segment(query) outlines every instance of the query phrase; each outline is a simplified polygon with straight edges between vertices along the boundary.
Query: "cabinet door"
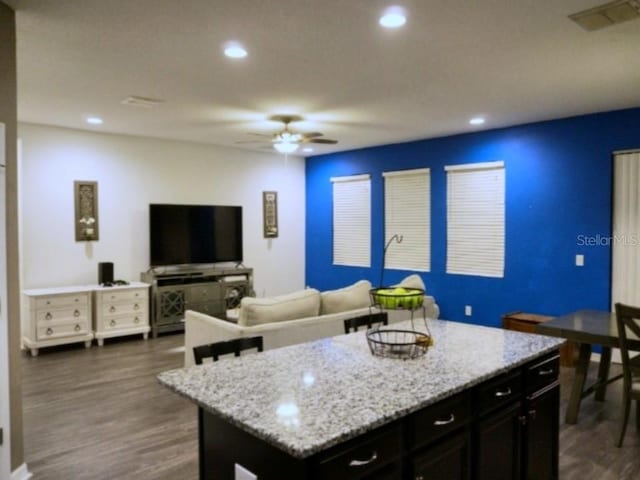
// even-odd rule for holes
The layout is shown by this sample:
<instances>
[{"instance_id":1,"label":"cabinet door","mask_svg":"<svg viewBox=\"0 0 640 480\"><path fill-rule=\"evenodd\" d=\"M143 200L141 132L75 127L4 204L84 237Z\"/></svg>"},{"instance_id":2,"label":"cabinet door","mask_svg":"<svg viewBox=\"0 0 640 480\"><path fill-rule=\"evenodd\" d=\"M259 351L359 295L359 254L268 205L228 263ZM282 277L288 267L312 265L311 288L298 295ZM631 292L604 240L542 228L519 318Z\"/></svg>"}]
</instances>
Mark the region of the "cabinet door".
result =
<instances>
[{"instance_id":1,"label":"cabinet door","mask_svg":"<svg viewBox=\"0 0 640 480\"><path fill-rule=\"evenodd\" d=\"M470 480L470 434L466 429L447 440L441 443L436 441L435 446L422 451L416 454L413 460L413 480Z\"/></svg>"},{"instance_id":2,"label":"cabinet door","mask_svg":"<svg viewBox=\"0 0 640 480\"><path fill-rule=\"evenodd\" d=\"M558 478L558 461L559 421L559 385L556 383L528 397L525 406L527 414L527 424L524 439L524 467L526 480L552 480Z\"/></svg>"},{"instance_id":3,"label":"cabinet door","mask_svg":"<svg viewBox=\"0 0 640 480\"><path fill-rule=\"evenodd\" d=\"M478 422L476 434L476 450L477 480L518 480L520 476L520 457L522 428L520 419L522 406L521 402L517 402L493 414L488 416Z\"/></svg>"}]
</instances>

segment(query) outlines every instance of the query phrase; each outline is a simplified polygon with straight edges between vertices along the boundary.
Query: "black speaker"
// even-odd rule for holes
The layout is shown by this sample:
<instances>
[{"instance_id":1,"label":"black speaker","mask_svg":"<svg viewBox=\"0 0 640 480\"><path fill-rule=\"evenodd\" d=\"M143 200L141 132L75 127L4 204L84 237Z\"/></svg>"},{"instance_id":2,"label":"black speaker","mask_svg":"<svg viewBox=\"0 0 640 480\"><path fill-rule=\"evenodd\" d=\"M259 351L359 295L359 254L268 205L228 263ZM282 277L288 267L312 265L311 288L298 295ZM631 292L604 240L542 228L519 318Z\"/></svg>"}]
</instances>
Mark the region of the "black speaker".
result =
<instances>
[{"instance_id":1,"label":"black speaker","mask_svg":"<svg viewBox=\"0 0 640 480\"><path fill-rule=\"evenodd\" d=\"M106 286L112 286L114 281L114 264L111 262L102 262L98 264L98 284Z\"/></svg>"}]
</instances>

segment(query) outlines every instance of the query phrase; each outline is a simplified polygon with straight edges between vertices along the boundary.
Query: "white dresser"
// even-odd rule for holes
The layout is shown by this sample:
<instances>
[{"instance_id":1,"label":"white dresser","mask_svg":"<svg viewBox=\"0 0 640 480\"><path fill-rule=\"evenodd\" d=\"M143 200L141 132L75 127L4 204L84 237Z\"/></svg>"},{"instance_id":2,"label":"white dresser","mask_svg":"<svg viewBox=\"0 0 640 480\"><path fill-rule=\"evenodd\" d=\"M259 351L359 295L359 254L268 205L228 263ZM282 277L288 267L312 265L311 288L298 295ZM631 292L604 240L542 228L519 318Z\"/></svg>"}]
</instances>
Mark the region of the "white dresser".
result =
<instances>
[{"instance_id":1,"label":"white dresser","mask_svg":"<svg viewBox=\"0 0 640 480\"><path fill-rule=\"evenodd\" d=\"M36 357L39 348L71 343L84 342L86 347L90 347L93 337L91 318L92 306L92 293L95 286L75 286L24 290L24 294L26 318L24 322L23 341L25 347L30 349L32 355Z\"/></svg>"},{"instance_id":2,"label":"white dresser","mask_svg":"<svg viewBox=\"0 0 640 480\"><path fill-rule=\"evenodd\" d=\"M150 330L149 321L149 285L141 282L132 282L128 285L105 287L98 286L93 289L94 301L93 321L94 335L101 347L104 343L105 338L137 334L142 334L146 341Z\"/></svg>"}]
</instances>

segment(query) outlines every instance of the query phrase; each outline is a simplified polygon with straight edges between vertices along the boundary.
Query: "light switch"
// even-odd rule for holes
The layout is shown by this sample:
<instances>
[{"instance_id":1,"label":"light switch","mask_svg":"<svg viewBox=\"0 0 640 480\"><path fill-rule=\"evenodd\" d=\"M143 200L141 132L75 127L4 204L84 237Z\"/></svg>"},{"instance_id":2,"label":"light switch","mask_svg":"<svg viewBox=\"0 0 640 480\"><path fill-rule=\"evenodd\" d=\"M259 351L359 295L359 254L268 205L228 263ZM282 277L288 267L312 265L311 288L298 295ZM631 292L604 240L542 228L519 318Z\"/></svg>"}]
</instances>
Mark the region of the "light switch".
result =
<instances>
[{"instance_id":1,"label":"light switch","mask_svg":"<svg viewBox=\"0 0 640 480\"><path fill-rule=\"evenodd\" d=\"M577 254L576 257L575 262L576 266L584 266L584 255L580 254Z\"/></svg>"}]
</instances>

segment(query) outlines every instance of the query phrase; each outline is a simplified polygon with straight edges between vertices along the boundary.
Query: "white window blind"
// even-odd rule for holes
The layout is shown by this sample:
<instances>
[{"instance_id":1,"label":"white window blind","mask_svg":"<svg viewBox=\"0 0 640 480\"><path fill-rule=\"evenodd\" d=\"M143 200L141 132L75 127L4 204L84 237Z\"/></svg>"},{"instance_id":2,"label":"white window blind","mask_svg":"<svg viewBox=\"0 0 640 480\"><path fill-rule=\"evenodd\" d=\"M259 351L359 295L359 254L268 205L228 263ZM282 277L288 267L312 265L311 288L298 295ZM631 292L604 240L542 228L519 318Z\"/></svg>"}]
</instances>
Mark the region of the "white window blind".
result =
<instances>
[{"instance_id":1,"label":"white window blind","mask_svg":"<svg viewBox=\"0 0 640 480\"><path fill-rule=\"evenodd\" d=\"M333 185L333 264L338 265L370 267L371 225L370 175L356 175L358 176L338 177L331 178Z\"/></svg>"},{"instance_id":2,"label":"white window blind","mask_svg":"<svg viewBox=\"0 0 640 480\"><path fill-rule=\"evenodd\" d=\"M384 172L385 208L385 245L395 235L402 236L401 244L391 243L386 253L385 262L385 268L420 271L430 271L431 229L431 214L430 169L417 169L404 171Z\"/></svg>"},{"instance_id":3,"label":"white window blind","mask_svg":"<svg viewBox=\"0 0 640 480\"><path fill-rule=\"evenodd\" d=\"M505 235L505 170L503 161L444 167L447 173L447 273L495 277L504 277Z\"/></svg>"}]
</instances>

